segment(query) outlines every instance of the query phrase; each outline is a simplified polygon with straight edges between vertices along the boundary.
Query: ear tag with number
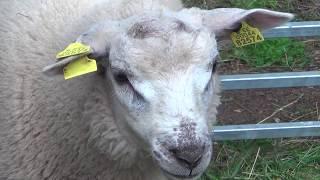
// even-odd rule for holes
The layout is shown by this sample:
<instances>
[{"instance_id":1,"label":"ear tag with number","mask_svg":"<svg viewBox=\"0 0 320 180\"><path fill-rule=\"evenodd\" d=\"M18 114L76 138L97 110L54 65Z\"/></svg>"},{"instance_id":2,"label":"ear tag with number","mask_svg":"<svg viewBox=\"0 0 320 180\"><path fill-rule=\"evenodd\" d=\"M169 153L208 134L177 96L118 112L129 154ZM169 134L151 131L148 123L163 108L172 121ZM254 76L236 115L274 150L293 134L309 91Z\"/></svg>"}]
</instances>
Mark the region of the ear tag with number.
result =
<instances>
[{"instance_id":1,"label":"ear tag with number","mask_svg":"<svg viewBox=\"0 0 320 180\"><path fill-rule=\"evenodd\" d=\"M56 57L58 59L64 58L66 57L78 55L82 54L86 55L90 53L91 49L90 46L88 46L78 42L74 43L72 43L68 46L62 51L57 54Z\"/></svg>"},{"instance_id":2,"label":"ear tag with number","mask_svg":"<svg viewBox=\"0 0 320 180\"><path fill-rule=\"evenodd\" d=\"M245 22L242 22L242 25L239 31L240 32L235 32L231 33L231 38L236 47L242 47L248 45L253 44L264 41L264 39L261 32L260 32L258 28L255 28L251 26Z\"/></svg>"},{"instance_id":3,"label":"ear tag with number","mask_svg":"<svg viewBox=\"0 0 320 180\"><path fill-rule=\"evenodd\" d=\"M81 58L80 58L70 63L66 66L65 66L63 70L64 72L64 76L65 80L73 78L88 73L97 71L97 67L96 60L92 59L90 59L86 56Z\"/></svg>"}]
</instances>

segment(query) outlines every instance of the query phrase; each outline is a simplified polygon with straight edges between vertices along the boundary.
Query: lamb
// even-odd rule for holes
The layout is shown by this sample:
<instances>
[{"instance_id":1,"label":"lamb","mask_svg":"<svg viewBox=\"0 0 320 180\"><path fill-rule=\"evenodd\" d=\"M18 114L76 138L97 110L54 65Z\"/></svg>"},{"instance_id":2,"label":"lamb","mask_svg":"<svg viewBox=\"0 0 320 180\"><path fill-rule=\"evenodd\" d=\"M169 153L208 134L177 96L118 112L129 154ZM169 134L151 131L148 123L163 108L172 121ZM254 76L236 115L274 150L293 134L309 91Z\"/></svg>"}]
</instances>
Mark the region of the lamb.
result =
<instances>
[{"instance_id":1,"label":"lamb","mask_svg":"<svg viewBox=\"0 0 320 180\"><path fill-rule=\"evenodd\" d=\"M216 71L217 41L228 38L231 32L236 31L243 21L261 29L273 28L293 18L291 14L259 9L248 10L238 9L224 9L203 10L196 8L185 9L179 0L69 0L41 1L33 0L23 1L1 0L0 5L0 35L1 39L0 52L0 179L34 179L78 179L133 180L196 179L203 173L209 164L212 151L210 131L216 119L217 107L219 103L219 84ZM55 54L74 41L88 45L93 49L88 56L98 62L98 72L85 75L65 81L62 76L62 70L65 65L76 60L77 56L55 62Z\"/></svg>"}]
</instances>

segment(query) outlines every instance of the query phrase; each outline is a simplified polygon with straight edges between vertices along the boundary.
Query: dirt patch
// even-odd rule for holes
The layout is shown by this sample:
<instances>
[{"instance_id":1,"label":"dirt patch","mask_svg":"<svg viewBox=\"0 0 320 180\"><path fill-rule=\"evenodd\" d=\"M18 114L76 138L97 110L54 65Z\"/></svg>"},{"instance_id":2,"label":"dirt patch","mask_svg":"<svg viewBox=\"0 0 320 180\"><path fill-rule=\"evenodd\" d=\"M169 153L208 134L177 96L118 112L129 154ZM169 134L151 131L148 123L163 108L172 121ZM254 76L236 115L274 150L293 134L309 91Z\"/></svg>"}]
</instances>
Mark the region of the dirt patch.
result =
<instances>
[{"instance_id":1,"label":"dirt patch","mask_svg":"<svg viewBox=\"0 0 320 180\"><path fill-rule=\"evenodd\" d=\"M307 88L290 88L270 89L252 90L248 90L226 91L222 93L222 103L218 110L218 120L219 124L233 124L256 123L261 121L266 122L286 122L306 120L320 120L320 87L309 87Z\"/></svg>"},{"instance_id":2,"label":"dirt patch","mask_svg":"<svg viewBox=\"0 0 320 180\"><path fill-rule=\"evenodd\" d=\"M278 9L284 11L290 12L296 14L296 19L299 20L313 20L315 21L320 20L320 1L318 0L288 0L287 2L285 1L277 1L278 3Z\"/></svg>"}]
</instances>

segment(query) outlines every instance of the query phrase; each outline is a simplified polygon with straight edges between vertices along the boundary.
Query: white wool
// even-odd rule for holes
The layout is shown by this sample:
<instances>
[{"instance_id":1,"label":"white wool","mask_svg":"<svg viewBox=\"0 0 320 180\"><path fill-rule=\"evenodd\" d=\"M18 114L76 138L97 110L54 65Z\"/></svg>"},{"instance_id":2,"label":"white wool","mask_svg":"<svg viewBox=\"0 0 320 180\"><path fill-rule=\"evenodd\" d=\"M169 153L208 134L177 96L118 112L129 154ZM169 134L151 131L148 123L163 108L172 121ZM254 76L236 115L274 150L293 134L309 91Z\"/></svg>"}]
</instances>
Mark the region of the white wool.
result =
<instances>
[{"instance_id":1,"label":"white wool","mask_svg":"<svg viewBox=\"0 0 320 180\"><path fill-rule=\"evenodd\" d=\"M80 179L164 179L153 163L149 155L138 149L135 144L126 140L120 132L114 120L106 92L107 88L100 77L95 74L88 75L69 81L64 81L62 77L47 78L41 72L43 67L53 62L56 53L95 23L107 19L120 19L149 10L162 9L168 7L174 10L182 8L179 1L145 0L68 0L43 1L33 0L23 1L1 0L0 5L0 38L2 42L0 46L0 147L0 179ZM104 153L96 149L105 149ZM98 143L98 139L105 139Z\"/></svg>"}]
</instances>

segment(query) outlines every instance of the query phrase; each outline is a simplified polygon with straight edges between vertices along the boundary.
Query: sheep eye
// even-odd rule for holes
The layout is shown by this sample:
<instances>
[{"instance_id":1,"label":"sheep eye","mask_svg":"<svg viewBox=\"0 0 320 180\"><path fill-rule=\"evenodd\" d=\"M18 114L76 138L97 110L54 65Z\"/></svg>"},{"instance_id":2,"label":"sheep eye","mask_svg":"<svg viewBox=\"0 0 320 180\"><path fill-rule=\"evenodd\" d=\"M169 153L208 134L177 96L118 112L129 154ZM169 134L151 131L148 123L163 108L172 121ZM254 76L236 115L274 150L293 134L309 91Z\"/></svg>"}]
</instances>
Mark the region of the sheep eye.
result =
<instances>
[{"instance_id":1,"label":"sheep eye","mask_svg":"<svg viewBox=\"0 0 320 180\"><path fill-rule=\"evenodd\" d=\"M126 84L130 83L127 76L124 72L119 72L115 74L114 77L115 81L120 85Z\"/></svg>"},{"instance_id":2,"label":"sheep eye","mask_svg":"<svg viewBox=\"0 0 320 180\"><path fill-rule=\"evenodd\" d=\"M215 60L211 62L209 66L210 68L211 66L211 74L212 72L211 76L213 75L216 71L217 67L217 61ZM210 79L206 86L204 90L204 92L208 92L209 89L211 84L212 78L212 77L210 77Z\"/></svg>"},{"instance_id":3,"label":"sheep eye","mask_svg":"<svg viewBox=\"0 0 320 180\"><path fill-rule=\"evenodd\" d=\"M220 58L219 55L217 55L213 58L212 59L208 66L208 70L211 71L211 72L213 75L216 71L218 62L218 58Z\"/></svg>"},{"instance_id":4,"label":"sheep eye","mask_svg":"<svg viewBox=\"0 0 320 180\"><path fill-rule=\"evenodd\" d=\"M212 65L212 72L213 74L216 70L217 68L217 61L214 61Z\"/></svg>"},{"instance_id":5,"label":"sheep eye","mask_svg":"<svg viewBox=\"0 0 320 180\"><path fill-rule=\"evenodd\" d=\"M212 61L208 66L208 71L211 71L212 74L214 74L217 68L217 61Z\"/></svg>"},{"instance_id":6,"label":"sheep eye","mask_svg":"<svg viewBox=\"0 0 320 180\"><path fill-rule=\"evenodd\" d=\"M137 91L136 90L131 83L129 79L132 75L130 77L130 73L129 75L125 72L123 70L119 70L119 69L114 68L112 69L113 73L114 79L119 86L121 86L121 88L125 88L127 90L124 92L128 93L131 92L133 93L132 100L133 103L139 105L140 108L140 106L145 100L143 96Z\"/></svg>"}]
</instances>

